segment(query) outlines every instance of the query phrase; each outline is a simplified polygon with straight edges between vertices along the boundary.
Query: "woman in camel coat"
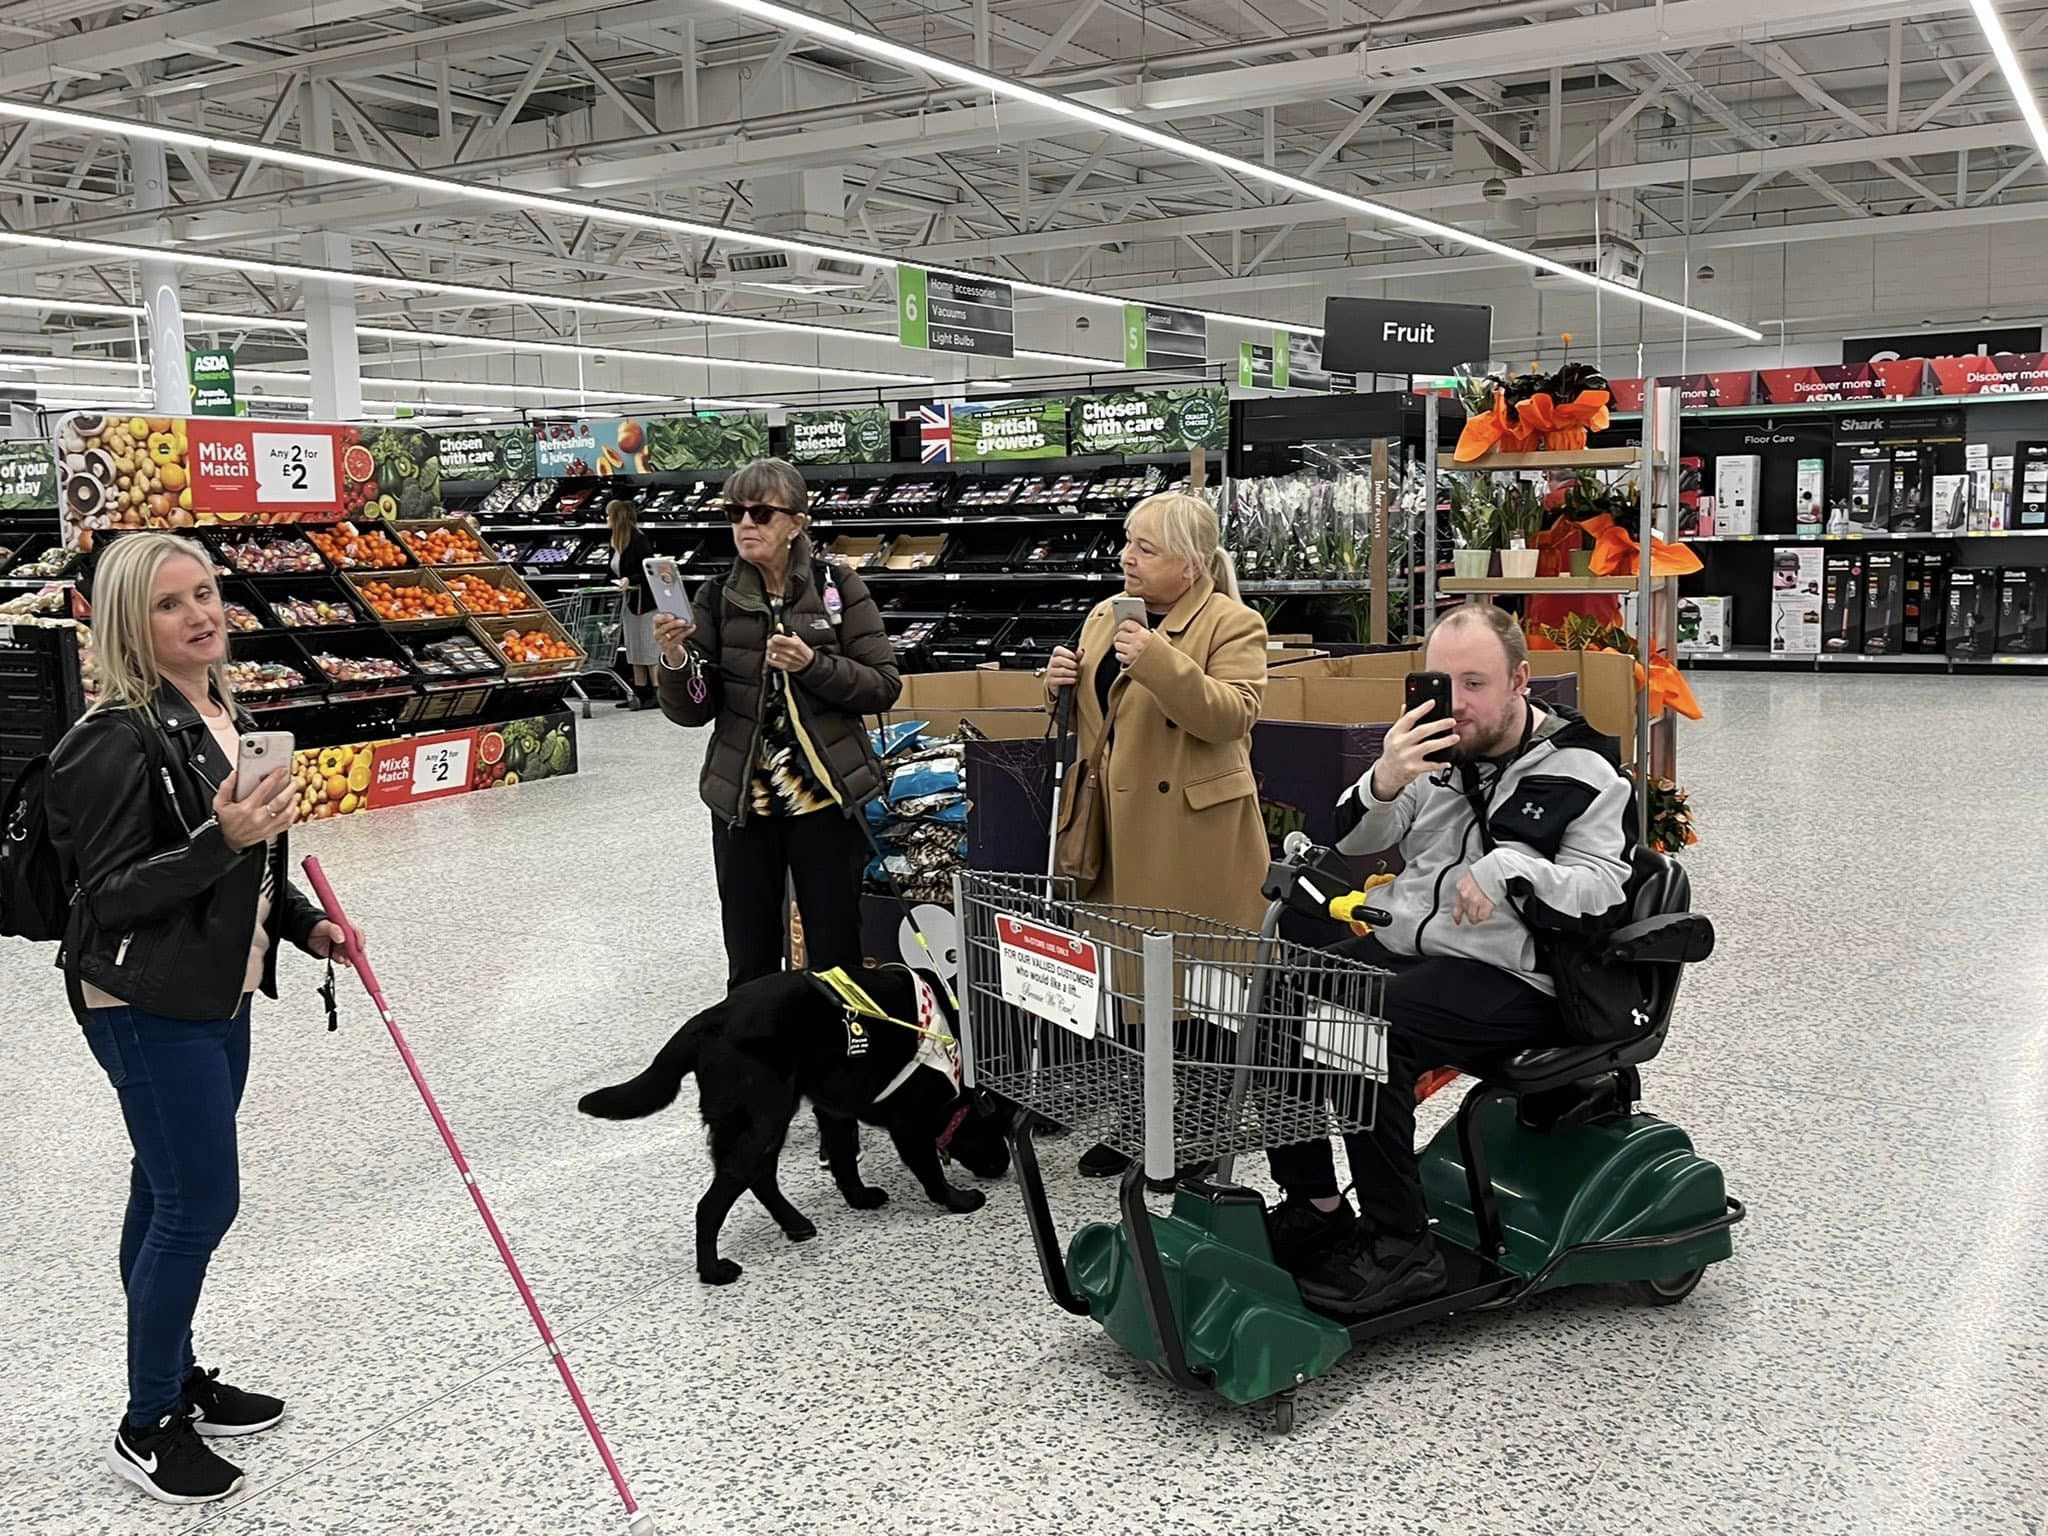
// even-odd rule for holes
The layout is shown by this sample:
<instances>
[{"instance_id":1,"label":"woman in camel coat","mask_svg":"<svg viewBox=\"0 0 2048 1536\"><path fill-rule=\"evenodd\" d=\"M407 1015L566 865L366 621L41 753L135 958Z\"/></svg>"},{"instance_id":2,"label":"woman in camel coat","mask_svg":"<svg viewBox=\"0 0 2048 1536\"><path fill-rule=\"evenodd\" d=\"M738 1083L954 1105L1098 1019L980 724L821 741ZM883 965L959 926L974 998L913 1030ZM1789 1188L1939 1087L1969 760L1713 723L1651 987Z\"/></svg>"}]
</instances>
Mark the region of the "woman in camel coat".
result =
<instances>
[{"instance_id":1,"label":"woman in camel coat","mask_svg":"<svg viewBox=\"0 0 2048 1536\"><path fill-rule=\"evenodd\" d=\"M1075 688L1076 764L1090 763L1101 784L1104 836L1100 875L1078 894L1090 902L1174 910L1257 931L1266 906L1259 891L1270 853L1249 746L1265 686L1267 634L1263 619L1238 599L1234 570L1213 509L1199 497L1169 493L1146 498L1130 514L1122 560L1126 595L1144 599L1147 622L1115 621L1110 600L1095 607L1084 624L1076 650L1056 649L1044 675L1049 693ZM1123 1158L1099 1146L1082 1158L1082 1172L1104 1176L1121 1170ZM1070 818L1079 798L1070 794L1062 819Z\"/></svg>"}]
</instances>

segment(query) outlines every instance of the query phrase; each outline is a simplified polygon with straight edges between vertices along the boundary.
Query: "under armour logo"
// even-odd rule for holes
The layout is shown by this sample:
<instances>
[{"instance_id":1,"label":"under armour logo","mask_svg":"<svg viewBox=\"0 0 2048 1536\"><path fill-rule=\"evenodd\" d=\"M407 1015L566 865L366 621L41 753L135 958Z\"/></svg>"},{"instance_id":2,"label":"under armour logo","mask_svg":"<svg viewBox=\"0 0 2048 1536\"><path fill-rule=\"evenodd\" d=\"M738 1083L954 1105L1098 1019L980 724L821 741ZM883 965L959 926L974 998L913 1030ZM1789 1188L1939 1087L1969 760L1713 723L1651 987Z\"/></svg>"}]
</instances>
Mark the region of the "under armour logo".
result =
<instances>
[{"instance_id":1,"label":"under armour logo","mask_svg":"<svg viewBox=\"0 0 2048 1536\"><path fill-rule=\"evenodd\" d=\"M1519 813L1534 821L1540 821L1544 814L1544 808L1531 802L1523 802L1519 809Z\"/></svg>"},{"instance_id":2,"label":"under armour logo","mask_svg":"<svg viewBox=\"0 0 2048 1536\"><path fill-rule=\"evenodd\" d=\"M1631 1008L1631 1018L1633 1023L1639 1030L1646 1029L1650 1019L1649 1015L1641 1008Z\"/></svg>"}]
</instances>

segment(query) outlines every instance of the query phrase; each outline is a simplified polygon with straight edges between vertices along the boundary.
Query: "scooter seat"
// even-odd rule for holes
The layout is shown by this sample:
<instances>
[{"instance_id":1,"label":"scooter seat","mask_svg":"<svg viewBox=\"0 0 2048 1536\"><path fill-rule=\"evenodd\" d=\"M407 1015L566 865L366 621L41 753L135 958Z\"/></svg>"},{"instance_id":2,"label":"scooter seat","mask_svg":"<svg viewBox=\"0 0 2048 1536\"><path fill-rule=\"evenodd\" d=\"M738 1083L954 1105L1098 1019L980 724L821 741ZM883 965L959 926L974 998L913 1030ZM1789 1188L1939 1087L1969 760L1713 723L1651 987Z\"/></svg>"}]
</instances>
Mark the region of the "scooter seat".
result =
<instances>
[{"instance_id":1,"label":"scooter seat","mask_svg":"<svg viewBox=\"0 0 2048 1536\"><path fill-rule=\"evenodd\" d=\"M1661 1051L1666 1031L1662 1026L1632 1040L1528 1049L1501 1058L1478 1073L1481 1079L1525 1094L1561 1086L1619 1068L1638 1065L1655 1057Z\"/></svg>"}]
</instances>

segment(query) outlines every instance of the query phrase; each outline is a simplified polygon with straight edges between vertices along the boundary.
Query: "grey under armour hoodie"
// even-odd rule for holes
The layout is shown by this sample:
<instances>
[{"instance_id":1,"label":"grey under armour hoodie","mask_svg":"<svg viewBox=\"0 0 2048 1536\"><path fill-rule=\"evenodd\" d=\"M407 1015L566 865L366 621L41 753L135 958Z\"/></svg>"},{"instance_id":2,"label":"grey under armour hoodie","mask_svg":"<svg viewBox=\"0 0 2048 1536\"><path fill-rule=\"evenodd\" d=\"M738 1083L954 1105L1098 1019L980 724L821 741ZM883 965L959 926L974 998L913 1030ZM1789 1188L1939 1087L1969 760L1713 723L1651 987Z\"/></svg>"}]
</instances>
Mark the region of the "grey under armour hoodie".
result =
<instances>
[{"instance_id":1,"label":"grey under armour hoodie","mask_svg":"<svg viewBox=\"0 0 2048 1536\"><path fill-rule=\"evenodd\" d=\"M1369 772L1338 801L1339 850L1351 856L1398 848L1406 866L1393 884L1374 893L1374 900L1392 919L1374 934L1394 954L1463 957L1496 965L1550 994L1555 988L1539 962L1528 921L1542 928L1595 928L1613 919L1624 898L1634 840L1631 785L1617 767L1612 743L1567 707L1530 708L1536 716L1526 746L1504 763L1476 764L1476 785L1496 847L1487 853L1459 764L1415 780L1388 802L1375 798ZM1493 915L1477 925L1453 922L1456 888L1468 871L1494 904Z\"/></svg>"}]
</instances>

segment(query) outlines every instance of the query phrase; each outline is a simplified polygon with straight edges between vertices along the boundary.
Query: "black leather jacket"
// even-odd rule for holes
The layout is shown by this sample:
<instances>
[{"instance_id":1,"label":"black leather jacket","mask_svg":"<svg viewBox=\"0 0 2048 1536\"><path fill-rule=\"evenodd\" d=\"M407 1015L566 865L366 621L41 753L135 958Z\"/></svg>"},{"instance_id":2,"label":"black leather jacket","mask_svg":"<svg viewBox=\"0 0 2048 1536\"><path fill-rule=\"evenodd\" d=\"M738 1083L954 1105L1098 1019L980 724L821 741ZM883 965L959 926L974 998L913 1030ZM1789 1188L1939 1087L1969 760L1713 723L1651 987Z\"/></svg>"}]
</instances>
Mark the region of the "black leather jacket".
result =
<instances>
[{"instance_id":1,"label":"black leather jacket","mask_svg":"<svg viewBox=\"0 0 2048 1536\"><path fill-rule=\"evenodd\" d=\"M234 769L192 704L165 682L151 711L101 710L75 724L53 753L47 800L50 834L80 888L56 962L61 969L141 1010L187 1021L229 1018L240 1004L259 898L266 845L231 852L212 808L217 787ZM322 914L288 879L286 838L282 834L266 847L275 879L262 991L276 998L276 959L281 940L305 949ZM250 716L237 709L237 730L254 729Z\"/></svg>"}]
</instances>

